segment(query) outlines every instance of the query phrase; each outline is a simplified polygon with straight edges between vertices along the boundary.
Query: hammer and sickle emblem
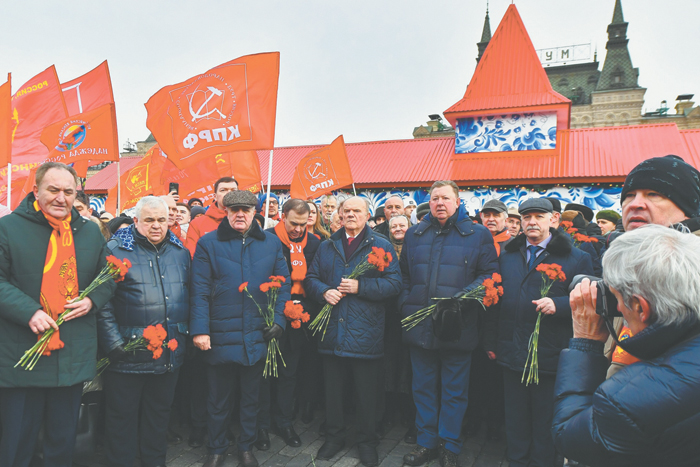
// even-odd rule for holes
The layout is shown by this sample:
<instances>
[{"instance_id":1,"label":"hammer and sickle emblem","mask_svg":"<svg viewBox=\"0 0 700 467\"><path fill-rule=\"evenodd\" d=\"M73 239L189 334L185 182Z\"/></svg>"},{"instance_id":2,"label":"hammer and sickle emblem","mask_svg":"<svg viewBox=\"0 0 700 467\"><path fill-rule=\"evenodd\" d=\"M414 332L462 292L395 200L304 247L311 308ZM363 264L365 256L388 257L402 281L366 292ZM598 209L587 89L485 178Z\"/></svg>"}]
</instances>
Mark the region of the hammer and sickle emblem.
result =
<instances>
[{"instance_id":1,"label":"hammer and sickle emblem","mask_svg":"<svg viewBox=\"0 0 700 467\"><path fill-rule=\"evenodd\" d=\"M216 96L223 98L223 91L209 85L206 90L201 91L197 89L194 92L188 96L189 104L189 111L192 117L192 122L204 119L215 113L218 113L219 118L225 118L225 115L217 108L215 107L209 111L209 101ZM195 112L193 108L194 97L199 92L203 92L205 97L204 101Z\"/></svg>"}]
</instances>

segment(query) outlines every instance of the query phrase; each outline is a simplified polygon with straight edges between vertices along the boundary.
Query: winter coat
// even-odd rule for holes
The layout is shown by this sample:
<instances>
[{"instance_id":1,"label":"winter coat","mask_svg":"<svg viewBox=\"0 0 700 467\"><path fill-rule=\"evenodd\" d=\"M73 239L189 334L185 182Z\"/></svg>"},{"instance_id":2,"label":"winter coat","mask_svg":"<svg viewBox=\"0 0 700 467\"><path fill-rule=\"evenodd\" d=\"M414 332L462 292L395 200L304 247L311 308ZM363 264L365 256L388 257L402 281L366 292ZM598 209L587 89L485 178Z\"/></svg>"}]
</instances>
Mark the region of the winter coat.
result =
<instances>
[{"instance_id":1,"label":"winter coat","mask_svg":"<svg viewBox=\"0 0 700 467\"><path fill-rule=\"evenodd\" d=\"M365 225L364 237L362 243L350 257L346 259L343 244L345 229L341 228L319 247L307 276L307 295L322 304L326 303L323 295L327 290L338 287L343 277L348 277L357 265L364 261L374 247L379 247L392 254L392 262L383 272L373 269L360 276L358 293L345 296L333 308L325 337L318 340L318 350L320 354L369 359L381 358L385 349L383 340L385 320L385 310L384 301L399 294L401 286L401 277L394 249L390 242Z\"/></svg>"},{"instance_id":2,"label":"winter coat","mask_svg":"<svg viewBox=\"0 0 700 467\"><path fill-rule=\"evenodd\" d=\"M285 350L291 351L295 351L300 348L307 339L310 334L307 328L309 323L305 323L299 329L295 329L288 323L287 329L281 339L280 344L283 355ZM307 267L307 275L316 253L321 242L314 234L307 232L307 244L303 251ZM308 296L293 294L290 299L300 301L303 307L305 312L309 313L312 320L315 317L320 309L319 304L314 300L307 298ZM289 249L283 244L282 250L291 276L292 267L291 262L291 257ZM265 230L276 236L275 228ZM304 280L305 288L308 280Z\"/></svg>"},{"instance_id":3,"label":"winter coat","mask_svg":"<svg viewBox=\"0 0 700 467\"><path fill-rule=\"evenodd\" d=\"M252 366L267 355L267 343L262 338L265 322L255 302L262 307L267 307L267 296L258 288L262 284L270 281L269 276L284 276L287 280L281 286L275 308L274 322L284 329L287 323L283 313L285 303L290 299L290 282L289 273L283 253L283 245L277 237L262 230L255 220L245 236L233 229L227 220L223 220L216 231L208 233L199 240L192 265L192 277L190 291L190 332L191 336L210 335L212 349L203 353L205 361L212 365L230 363ZM239 285L248 281L248 289L254 300L244 292L239 292Z\"/></svg>"},{"instance_id":4,"label":"winter coat","mask_svg":"<svg viewBox=\"0 0 700 467\"><path fill-rule=\"evenodd\" d=\"M547 296L553 299L556 310L555 314L543 316L541 320L538 353L539 371L544 374L555 374L560 351L566 347L573 334L571 312L568 287L575 275L582 274L593 275L592 261L590 255L573 247L569 236L554 229L550 229L552 238L546 248L538 257L532 270L528 271L527 264L526 235L520 235L507 245L499 260L504 292L498 304L490 308L486 314L487 327L484 339L484 349L496 352L498 363L512 370L522 372L526 361L530 336L534 330L538 314L536 307L531 301L541 299L540 288L543 282L542 274L536 270L536 266L543 263L560 265L566 277L564 282L557 281L552 286Z\"/></svg>"},{"instance_id":5,"label":"winter coat","mask_svg":"<svg viewBox=\"0 0 700 467\"><path fill-rule=\"evenodd\" d=\"M434 298L451 297L462 291L469 291L481 285L484 279L491 277L493 273L498 272L498 260L492 235L489 230L481 225L473 223L462 205L458 210L441 228L437 220L427 214L419 224L408 229L405 235L401 259L401 267L403 278L403 287L399 302L402 319L434 303ZM403 341L408 344L426 349L447 349L471 351L477 346L479 338L478 321L478 313L463 315L461 336L459 340L448 342L441 341L433 334L433 320L429 318L425 319L409 331L403 330Z\"/></svg>"},{"instance_id":6,"label":"winter coat","mask_svg":"<svg viewBox=\"0 0 700 467\"><path fill-rule=\"evenodd\" d=\"M133 225L117 231L107 245L113 255L120 259L127 258L132 265L123 281L119 282L114 296L98 313L98 333L100 348L106 354L118 347L142 336L145 328L150 325L162 324L167 332L166 342L176 338L179 347L173 352L165 348L160 358L154 360L150 351L141 350L131 353L124 359L110 364L107 371L123 373L162 373L175 370L183 364L189 317L189 284L191 259L189 253L176 235L169 231L168 236L157 248L136 230Z\"/></svg>"},{"instance_id":7,"label":"winter coat","mask_svg":"<svg viewBox=\"0 0 700 467\"><path fill-rule=\"evenodd\" d=\"M200 238L206 234L217 229L222 220L226 217L226 212L218 208L215 202L211 204L205 213L205 214L191 221L187 230L187 236L184 243L186 248L190 251L190 253L194 258L197 243Z\"/></svg>"},{"instance_id":8,"label":"winter coat","mask_svg":"<svg viewBox=\"0 0 700 467\"><path fill-rule=\"evenodd\" d=\"M35 194L30 193L11 214L0 219L0 387L61 387L74 385L94 378L97 358L96 310L100 308L111 298L116 286L111 279L88 295L94 306L87 315L64 323L60 328L60 335L65 347L46 356L42 356L32 371L14 367L24 353L37 342L37 336L29 329L28 322L37 310L42 309L40 294L47 251L52 230L43 214L34 209ZM109 253L98 226L80 216L76 210L72 209L71 225L73 232L79 285L80 289L86 288L106 264L106 257Z\"/></svg>"},{"instance_id":9,"label":"winter coat","mask_svg":"<svg viewBox=\"0 0 700 467\"><path fill-rule=\"evenodd\" d=\"M625 341L625 347L632 351L631 344L646 353L642 361L626 366L606 381L606 373L609 363L602 351L603 344L585 339L572 339L569 349L562 350L555 388L555 401L552 432L557 450L567 457L591 466L700 466L700 445L697 441L700 424L700 328L698 324L681 323L676 325L652 325Z\"/></svg>"}]
</instances>

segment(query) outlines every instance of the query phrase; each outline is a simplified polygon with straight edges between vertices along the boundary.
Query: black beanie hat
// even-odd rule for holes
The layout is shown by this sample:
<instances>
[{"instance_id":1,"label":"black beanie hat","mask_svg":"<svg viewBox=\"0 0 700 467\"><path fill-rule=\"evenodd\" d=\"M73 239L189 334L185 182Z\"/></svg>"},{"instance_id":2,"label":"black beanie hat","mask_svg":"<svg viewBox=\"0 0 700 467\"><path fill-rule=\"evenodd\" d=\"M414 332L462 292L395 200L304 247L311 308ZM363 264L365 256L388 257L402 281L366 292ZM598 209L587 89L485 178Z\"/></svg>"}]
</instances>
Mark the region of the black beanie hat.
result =
<instances>
[{"instance_id":1,"label":"black beanie hat","mask_svg":"<svg viewBox=\"0 0 700 467\"><path fill-rule=\"evenodd\" d=\"M637 165L629 174L626 179L621 194L621 202L624 201L626 195L630 190L645 189L653 190L667 197L689 217L698 217L700 213L700 172L676 155L669 155L664 157L651 158Z\"/></svg>"}]
</instances>

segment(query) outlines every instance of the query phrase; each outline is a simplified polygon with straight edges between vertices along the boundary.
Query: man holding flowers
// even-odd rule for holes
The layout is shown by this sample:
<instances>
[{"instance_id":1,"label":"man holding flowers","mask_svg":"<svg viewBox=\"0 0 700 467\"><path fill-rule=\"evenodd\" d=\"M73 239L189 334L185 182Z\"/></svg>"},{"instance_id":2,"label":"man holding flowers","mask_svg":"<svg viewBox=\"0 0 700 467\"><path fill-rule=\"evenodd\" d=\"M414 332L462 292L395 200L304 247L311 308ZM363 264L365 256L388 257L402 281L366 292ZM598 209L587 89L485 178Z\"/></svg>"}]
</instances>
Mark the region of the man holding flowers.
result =
<instances>
[{"instance_id":1,"label":"man holding flowers","mask_svg":"<svg viewBox=\"0 0 700 467\"><path fill-rule=\"evenodd\" d=\"M99 309L110 299L115 287L114 281L110 279L93 290L83 300L71 301L95 279L106 264L107 250L104 239L96 225L81 217L73 205L77 192L78 177L74 169L61 163L49 162L37 169L34 187L13 213L0 219L0 412L2 416L2 440L0 444L0 466L27 466L31 461L40 427L44 426L43 454L46 465L70 467L72 463L83 382L93 379L96 371L97 339L93 309ZM47 351L31 371L15 366L23 355L50 328L56 329ZM65 322L59 328L56 323L58 316L66 310L73 310L64 316Z\"/></svg>"},{"instance_id":2,"label":"man holding flowers","mask_svg":"<svg viewBox=\"0 0 700 467\"><path fill-rule=\"evenodd\" d=\"M343 202L344 226L320 245L309 270L305 290L309 297L332 308L317 331L319 352L322 356L324 369L326 409L326 440L317 453L317 459L328 460L343 448L345 441L345 425L343 413L346 371L352 372L357 399L356 412L357 444L361 461L366 466L378 465L378 437L375 423L378 393L377 384L382 365L385 314L384 301L400 293L401 278L393 247L389 241L368 227L369 212L367 201L358 197L351 197Z\"/></svg>"},{"instance_id":3,"label":"man holding flowers","mask_svg":"<svg viewBox=\"0 0 700 467\"><path fill-rule=\"evenodd\" d=\"M106 457L113 467L131 467L139 451L142 466L151 467L165 465L168 423L180 367L184 359L189 316L189 285L191 256L177 235L168 229L168 205L162 197L146 196L137 203L134 212L134 225L117 231L107 245L115 256L130 261L131 267L122 281L118 282L116 294L98 313L98 328L100 348L108 355L110 363L104 374L106 401ZM126 352L124 346L142 337L149 341L150 348ZM169 347L162 347L167 339Z\"/></svg>"},{"instance_id":4,"label":"man holding flowers","mask_svg":"<svg viewBox=\"0 0 700 467\"><path fill-rule=\"evenodd\" d=\"M403 290L399 299L400 315L405 318L446 298L461 299L497 272L497 256L493 238L488 229L473 222L460 202L458 186L452 181L436 181L430 189L430 214L425 216L419 224L410 228L405 235L401 258L401 269L403 277ZM477 309L471 308L458 317L459 325L451 327L457 340L443 340L436 334L435 319L425 319L415 326L403 331L403 341L409 344L413 375L413 397L417 408L416 425L418 433L416 450L404 456L404 463L413 466L421 465L439 456L442 467L456 467L461 447L460 432L468 401L469 378L472 353L479 341ZM482 308L475 300L468 300L473 306Z\"/></svg>"},{"instance_id":5,"label":"man holding flowers","mask_svg":"<svg viewBox=\"0 0 700 467\"><path fill-rule=\"evenodd\" d=\"M272 234L263 231L254 219L257 198L248 191L231 191L222 198L227 215L217 229L203 236L197 244L192 266L190 331L195 345L204 352L209 388L207 408L208 454L203 467L217 467L223 465L229 442L225 436L233 401L233 388L238 378L241 392L240 413L241 433L238 440L238 457L244 467L253 467L259 465L252 451L256 439L256 425L259 408L260 385L268 353L268 342L281 337L286 325L284 310L285 304L290 298L291 283L281 241ZM283 276L274 309L274 322L268 326L257 304L266 307L267 296L259 287L269 282L271 276Z\"/></svg>"},{"instance_id":6,"label":"man holding flowers","mask_svg":"<svg viewBox=\"0 0 700 467\"><path fill-rule=\"evenodd\" d=\"M518 236L505 247L499 258L504 294L487 318L484 347L503 367L507 447L510 466L535 465L554 466L556 457L551 431L554 401L553 394L558 360L561 350L567 347L572 334L572 322L568 288L573 277L579 274L593 274L592 260L590 255L572 246L571 239L567 234L552 227L552 203L545 198L525 200L519 207L524 235ZM532 357L529 344L540 314L542 314L535 352L537 360L539 382L523 377L526 362Z\"/></svg>"},{"instance_id":7,"label":"man holding flowers","mask_svg":"<svg viewBox=\"0 0 700 467\"><path fill-rule=\"evenodd\" d=\"M291 299L300 303L295 305L289 302L285 307L285 317L290 324L279 342L285 365L278 368L279 378L267 378L262 381L260 399L260 412L258 418L258 438L256 442L258 449L265 450L270 448L269 431L273 417L278 433L290 447L300 447L302 442L292 426L294 397L302 348L310 342L301 326L302 321L310 318L308 311L318 306L306 298L305 286L307 271L321 242L313 233L307 231L307 226L310 208L306 201L299 199L289 199L283 204L281 221L273 228L266 231L278 237L284 246L283 251L291 277Z\"/></svg>"}]
</instances>

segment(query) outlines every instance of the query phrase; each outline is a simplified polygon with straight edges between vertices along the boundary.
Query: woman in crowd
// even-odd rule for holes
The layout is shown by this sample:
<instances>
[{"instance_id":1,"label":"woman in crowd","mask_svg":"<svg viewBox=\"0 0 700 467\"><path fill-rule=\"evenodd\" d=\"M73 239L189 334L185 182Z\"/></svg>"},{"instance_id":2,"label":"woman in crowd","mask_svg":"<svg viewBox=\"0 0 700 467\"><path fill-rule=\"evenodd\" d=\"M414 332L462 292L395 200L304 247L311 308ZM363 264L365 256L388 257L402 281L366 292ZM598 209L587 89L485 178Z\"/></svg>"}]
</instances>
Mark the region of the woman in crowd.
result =
<instances>
[{"instance_id":1,"label":"woman in crowd","mask_svg":"<svg viewBox=\"0 0 700 467\"><path fill-rule=\"evenodd\" d=\"M330 233L325 229L321 221L321 217L319 214L319 209L317 205L313 202L307 202L311 210L307 226L307 229L321 239L322 241L327 239L330 237Z\"/></svg>"}]
</instances>

